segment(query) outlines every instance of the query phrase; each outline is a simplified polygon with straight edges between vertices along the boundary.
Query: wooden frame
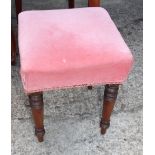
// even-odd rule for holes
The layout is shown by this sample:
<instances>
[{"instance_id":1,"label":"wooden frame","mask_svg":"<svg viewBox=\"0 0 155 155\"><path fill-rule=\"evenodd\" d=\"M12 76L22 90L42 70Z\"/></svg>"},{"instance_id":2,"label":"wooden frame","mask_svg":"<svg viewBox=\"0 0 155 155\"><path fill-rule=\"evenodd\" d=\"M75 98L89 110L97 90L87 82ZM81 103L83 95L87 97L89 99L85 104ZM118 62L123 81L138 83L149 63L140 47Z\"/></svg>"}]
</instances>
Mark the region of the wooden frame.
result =
<instances>
[{"instance_id":1,"label":"wooden frame","mask_svg":"<svg viewBox=\"0 0 155 155\"><path fill-rule=\"evenodd\" d=\"M11 65L15 65L16 63L17 48L17 44L15 35L12 26L11 28ZM15 0L16 15L17 22L18 24L18 15L22 10L22 0Z\"/></svg>"},{"instance_id":2,"label":"wooden frame","mask_svg":"<svg viewBox=\"0 0 155 155\"><path fill-rule=\"evenodd\" d=\"M68 0L68 7L70 8L74 8L75 6L75 0Z\"/></svg>"},{"instance_id":3,"label":"wooden frame","mask_svg":"<svg viewBox=\"0 0 155 155\"><path fill-rule=\"evenodd\" d=\"M16 14L16 18L18 18L18 14L22 11L22 0L15 0ZM17 21L18 21L18 20L17 19Z\"/></svg>"},{"instance_id":4,"label":"wooden frame","mask_svg":"<svg viewBox=\"0 0 155 155\"><path fill-rule=\"evenodd\" d=\"M100 5L100 0L88 0L88 6L91 7L99 7Z\"/></svg>"}]
</instances>

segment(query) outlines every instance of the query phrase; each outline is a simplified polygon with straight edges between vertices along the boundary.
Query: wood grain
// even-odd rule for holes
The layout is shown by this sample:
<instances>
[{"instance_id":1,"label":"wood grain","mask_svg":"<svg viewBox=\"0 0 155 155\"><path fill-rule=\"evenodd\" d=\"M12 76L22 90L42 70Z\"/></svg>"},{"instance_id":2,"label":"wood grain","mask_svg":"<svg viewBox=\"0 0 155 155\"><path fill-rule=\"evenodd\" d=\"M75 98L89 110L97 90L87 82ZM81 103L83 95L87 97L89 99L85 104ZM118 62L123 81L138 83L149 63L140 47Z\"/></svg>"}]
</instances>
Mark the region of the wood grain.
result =
<instances>
[{"instance_id":1,"label":"wood grain","mask_svg":"<svg viewBox=\"0 0 155 155\"><path fill-rule=\"evenodd\" d=\"M119 85L106 85L105 87L104 96L103 107L102 116L100 124L101 130L101 134L105 134L107 129L108 127L109 129L110 123L110 117L114 107L115 101L116 101L119 87Z\"/></svg>"},{"instance_id":2,"label":"wood grain","mask_svg":"<svg viewBox=\"0 0 155 155\"><path fill-rule=\"evenodd\" d=\"M29 94L29 100L32 111L32 113L35 125L35 134L37 137L39 142L42 142L44 140L44 136L45 132L43 121L44 117L43 114L44 116L43 108L44 104L43 103L43 94L42 92L39 92L35 93Z\"/></svg>"}]
</instances>

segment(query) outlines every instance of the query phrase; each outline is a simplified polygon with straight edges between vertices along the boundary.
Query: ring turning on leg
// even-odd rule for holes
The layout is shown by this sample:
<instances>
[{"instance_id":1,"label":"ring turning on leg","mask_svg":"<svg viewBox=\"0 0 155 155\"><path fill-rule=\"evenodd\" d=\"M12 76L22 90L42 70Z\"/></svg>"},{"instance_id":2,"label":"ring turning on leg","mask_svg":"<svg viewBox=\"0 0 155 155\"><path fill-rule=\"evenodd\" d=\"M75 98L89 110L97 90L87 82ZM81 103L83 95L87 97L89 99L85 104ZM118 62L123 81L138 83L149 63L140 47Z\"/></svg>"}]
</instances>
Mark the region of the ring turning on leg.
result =
<instances>
[{"instance_id":1,"label":"ring turning on leg","mask_svg":"<svg viewBox=\"0 0 155 155\"><path fill-rule=\"evenodd\" d=\"M33 93L29 95L29 101L31 106L32 112L33 117L35 125L35 134L37 137L39 142L42 142L43 140L43 136L44 138L45 131L43 123L43 93L41 92L36 92L38 93Z\"/></svg>"},{"instance_id":2,"label":"ring turning on leg","mask_svg":"<svg viewBox=\"0 0 155 155\"><path fill-rule=\"evenodd\" d=\"M107 129L109 128L110 124L110 117L114 107L115 101L116 101L119 87L119 85L115 85L117 84L113 85L107 85L105 86L104 97L103 106L102 117L100 122L101 134L105 134Z\"/></svg>"}]
</instances>

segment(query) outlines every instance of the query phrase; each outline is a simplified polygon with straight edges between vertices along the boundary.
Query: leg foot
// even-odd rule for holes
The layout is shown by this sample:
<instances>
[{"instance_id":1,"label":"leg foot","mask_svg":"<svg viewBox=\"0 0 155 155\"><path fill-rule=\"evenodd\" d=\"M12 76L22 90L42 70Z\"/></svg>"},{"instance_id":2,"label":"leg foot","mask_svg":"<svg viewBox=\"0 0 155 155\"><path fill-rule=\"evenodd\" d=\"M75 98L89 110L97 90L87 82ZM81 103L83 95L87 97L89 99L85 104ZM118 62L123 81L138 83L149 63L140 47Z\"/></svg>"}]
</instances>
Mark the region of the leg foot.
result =
<instances>
[{"instance_id":1,"label":"leg foot","mask_svg":"<svg viewBox=\"0 0 155 155\"><path fill-rule=\"evenodd\" d=\"M100 124L101 131L101 134L105 134L107 129L110 127L110 121L106 122L102 122L102 118Z\"/></svg>"},{"instance_id":2,"label":"leg foot","mask_svg":"<svg viewBox=\"0 0 155 155\"><path fill-rule=\"evenodd\" d=\"M38 93L33 93L29 95L29 100L32 111L32 113L35 125L35 134L37 137L39 142L42 142L44 137L45 131L43 123L43 93L41 92L36 92Z\"/></svg>"},{"instance_id":3,"label":"leg foot","mask_svg":"<svg viewBox=\"0 0 155 155\"><path fill-rule=\"evenodd\" d=\"M109 128L110 124L110 117L114 107L115 102L117 97L119 86L120 85L106 85L105 88L104 97L103 108L101 122L100 121L101 134L105 134L107 129Z\"/></svg>"},{"instance_id":4,"label":"leg foot","mask_svg":"<svg viewBox=\"0 0 155 155\"><path fill-rule=\"evenodd\" d=\"M45 132L44 128L35 128L35 134L37 137L39 142L43 142L44 140L44 136Z\"/></svg>"}]
</instances>

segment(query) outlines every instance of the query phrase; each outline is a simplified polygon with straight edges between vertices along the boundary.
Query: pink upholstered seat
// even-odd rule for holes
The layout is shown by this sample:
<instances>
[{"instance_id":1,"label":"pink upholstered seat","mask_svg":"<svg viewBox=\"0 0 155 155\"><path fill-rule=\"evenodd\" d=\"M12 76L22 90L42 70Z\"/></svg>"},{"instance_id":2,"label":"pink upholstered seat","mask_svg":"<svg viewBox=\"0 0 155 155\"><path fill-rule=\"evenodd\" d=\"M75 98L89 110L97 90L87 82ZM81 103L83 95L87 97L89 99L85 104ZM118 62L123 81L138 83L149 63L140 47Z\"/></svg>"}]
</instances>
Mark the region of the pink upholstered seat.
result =
<instances>
[{"instance_id":1,"label":"pink upholstered seat","mask_svg":"<svg viewBox=\"0 0 155 155\"><path fill-rule=\"evenodd\" d=\"M68 87L80 85L99 84L106 84L121 83L128 78L127 77L132 65L133 61L132 55L106 10L99 7L89 8L68 9L58 10L36 11L25 11L19 14L19 46L21 62L21 75L25 91L28 93L52 89L60 87Z\"/></svg>"}]
</instances>

